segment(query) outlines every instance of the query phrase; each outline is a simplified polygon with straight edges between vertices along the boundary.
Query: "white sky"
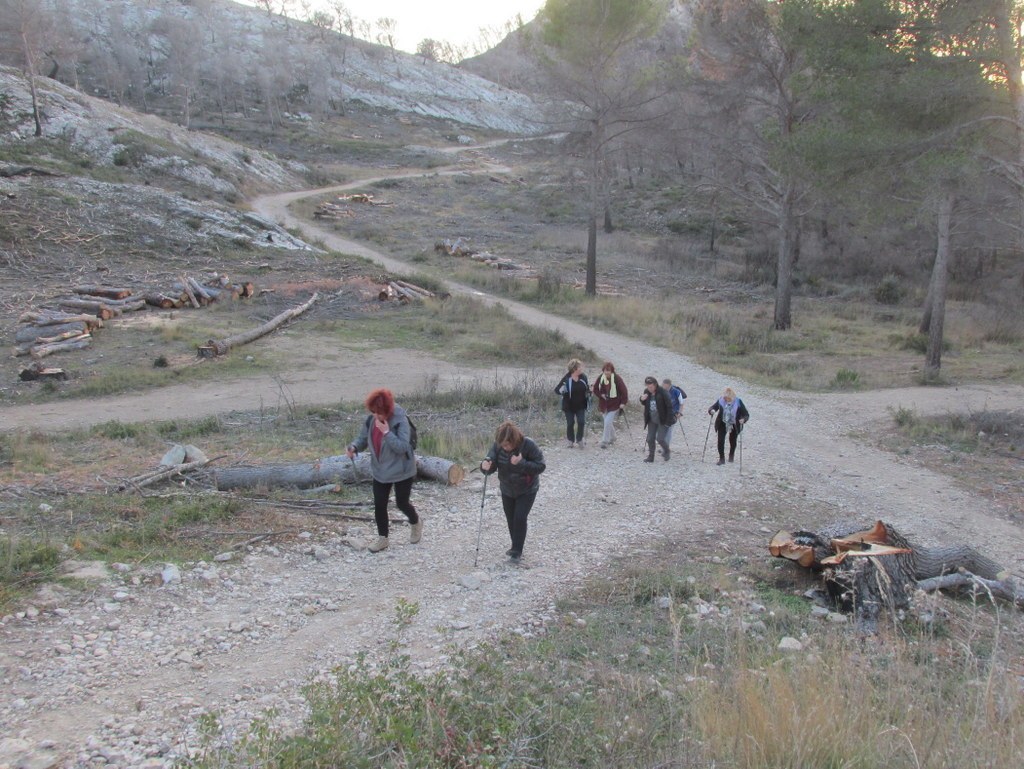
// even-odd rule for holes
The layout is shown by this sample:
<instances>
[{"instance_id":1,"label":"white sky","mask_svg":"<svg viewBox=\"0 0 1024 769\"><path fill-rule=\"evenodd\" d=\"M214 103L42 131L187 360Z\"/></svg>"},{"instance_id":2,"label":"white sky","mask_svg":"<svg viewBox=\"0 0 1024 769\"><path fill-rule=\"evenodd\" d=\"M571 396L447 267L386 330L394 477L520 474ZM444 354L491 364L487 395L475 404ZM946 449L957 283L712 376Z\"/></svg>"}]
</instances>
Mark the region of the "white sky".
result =
<instances>
[{"instance_id":1,"label":"white sky","mask_svg":"<svg viewBox=\"0 0 1024 769\"><path fill-rule=\"evenodd\" d=\"M479 28L501 26L519 12L525 22L530 21L544 4L544 0L343 0L349 11L358 18L373 22L382 17L390 17L397 20L398 48L413 53L418 42L426 37L467 47L479 39ZM321 0L309 0L312 7L321 6Z\"/></svg>"}]
</instances>

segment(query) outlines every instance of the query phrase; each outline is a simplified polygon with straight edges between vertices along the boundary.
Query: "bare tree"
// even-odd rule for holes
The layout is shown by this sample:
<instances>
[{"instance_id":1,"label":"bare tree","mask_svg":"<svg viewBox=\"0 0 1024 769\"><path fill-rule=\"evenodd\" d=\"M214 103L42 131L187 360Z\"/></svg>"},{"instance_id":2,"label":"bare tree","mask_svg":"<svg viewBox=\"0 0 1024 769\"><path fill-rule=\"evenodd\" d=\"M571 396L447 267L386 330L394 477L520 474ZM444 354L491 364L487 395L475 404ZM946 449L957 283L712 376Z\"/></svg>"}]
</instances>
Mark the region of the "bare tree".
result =
<instances>
[{"instance_id":1,"label":"bare tree","mask_svg":"<svg viewBox=\"0 0 1024 769\"><path fill-rule=\"evenodd\" d=\"M38 0L0 0L0 42L4 47L3 54L5 59L16 63L20 67L29 87L31 97L35 136L42 136L42 120L36 83L39 73L48 34L49 18Z\"/></svg>"}]
</instances>

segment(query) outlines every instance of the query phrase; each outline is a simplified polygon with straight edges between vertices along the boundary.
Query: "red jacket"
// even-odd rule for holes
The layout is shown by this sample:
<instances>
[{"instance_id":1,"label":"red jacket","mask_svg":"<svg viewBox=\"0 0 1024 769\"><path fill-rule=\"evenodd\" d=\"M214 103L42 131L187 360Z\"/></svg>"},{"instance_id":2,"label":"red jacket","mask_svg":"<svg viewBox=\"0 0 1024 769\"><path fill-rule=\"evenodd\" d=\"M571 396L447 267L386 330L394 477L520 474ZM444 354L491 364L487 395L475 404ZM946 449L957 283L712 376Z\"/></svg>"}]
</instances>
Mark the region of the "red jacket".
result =
<instances>
[{"instance_id":1,"label":"red jacket","mask_svg":"<svg viewBox=\"0 0 1024 769\"><path fill-rule=\"evenodd\" d=\"M611 389L611 382L605 382L603 373L597 377L592 388L593 393L597 398L599 411L603 413L616 411L628 402L628 393L625 383L617 373L613 375L617 394L614 398L608 397Z\"/></svg>"}]
</instances>

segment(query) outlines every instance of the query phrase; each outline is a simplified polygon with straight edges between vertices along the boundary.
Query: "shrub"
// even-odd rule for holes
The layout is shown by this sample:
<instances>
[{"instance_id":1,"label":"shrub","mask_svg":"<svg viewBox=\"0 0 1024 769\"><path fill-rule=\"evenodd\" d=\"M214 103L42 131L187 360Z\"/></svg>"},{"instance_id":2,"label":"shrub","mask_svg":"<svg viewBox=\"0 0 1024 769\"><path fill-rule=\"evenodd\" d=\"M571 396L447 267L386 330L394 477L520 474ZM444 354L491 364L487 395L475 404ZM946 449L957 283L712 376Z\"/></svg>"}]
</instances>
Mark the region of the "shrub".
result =
<instances>
[{"instance_id":1,"label":"shrub","mask_svg":"<svg viewBox=\"0 0 1024 769\"><path fill-rule=\"evenodd\" d=\"M859 373L853 370L845 368L841 368L835 374L831 382L831 386L836 389L849 389L859 386Z\"/></svg>"},{"instance_id":2,"label":"shrub","mask_svg":"<svg viewBox=\"0 0 1024 769\"><path fill-rule=\"evenodd\" d=\"M875 287L874 292L874 298L879 304L894 305L899 304L906 295L906 291L903 282L900 277L891 273L884 276Z\"/></svg>"},{"instance_id":3,"label":"shrub","mask_svg":"<svg viewBox=\"0 0 1024 769\"><path fill-rule=\"evenodd\" d=\"M889 409L893 416L895 424L899 427L905 429L913 428L918 422L918 418L915 412L911 409L901 406L894 409Z\"/></svg>"}]
</instances>

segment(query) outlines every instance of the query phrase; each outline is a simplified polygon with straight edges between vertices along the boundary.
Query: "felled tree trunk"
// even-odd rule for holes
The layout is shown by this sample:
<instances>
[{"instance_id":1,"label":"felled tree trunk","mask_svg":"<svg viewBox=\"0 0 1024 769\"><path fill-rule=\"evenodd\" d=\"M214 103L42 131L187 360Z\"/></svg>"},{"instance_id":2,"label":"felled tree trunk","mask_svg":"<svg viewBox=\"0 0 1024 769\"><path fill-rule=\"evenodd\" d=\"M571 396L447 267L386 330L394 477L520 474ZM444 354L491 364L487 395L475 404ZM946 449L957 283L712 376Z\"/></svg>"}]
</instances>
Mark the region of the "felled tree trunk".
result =
<instances>
[{"instance_id":1,"label":"felled tree trunk","mask_svg":"<svg viewBox=\"0 0 1024 769\"><path fill-rule=\"evenodd\" d=\"M879 521L870 527L836 523L817 532L802 531L777 533L768 547L772 555L792 560L804 567L821 573L826 591L840 609L855 614L862 623L873 626L883 611L897 612L908 607L915 590L955 589L968 587L974 592L983 592L1024 605L1024 592L996 562L966 544L931 548L915 545L889 524Z\"/></svg>"},{"instance_id":2,"label":"felled tree trunk","mask_svg":"<svg viewBox=\"0 0 1024 769\"><path fill-rule=\"evenodd\" d=\"M233 348L241 345L246 344L270 333L288 321L302 314L316 302L319 297L319 293L314 293L305 303L285 311L266 323L250 331L220 340L209 340L207 345L199 347L199 357L208 358L224 355Z\"/></svg>"},{"instance_id":3,"label":"felled tree trunk","mask_svg":"<svg viewBox=\"0 0 1024 769\"><path fill-rule=\"evenodd\" d=\"M220 491L243 488L276 488L280 487L309 488L337 483L351 484L371 481L369 453L361 453L353 461L343 455L323 458L313 463L224 468L214 472L214 485ZM426 457L416 456L417 477L456 486L463 480L465 472L460 465L439 457Z\"/></svg>"}]
</instances>

